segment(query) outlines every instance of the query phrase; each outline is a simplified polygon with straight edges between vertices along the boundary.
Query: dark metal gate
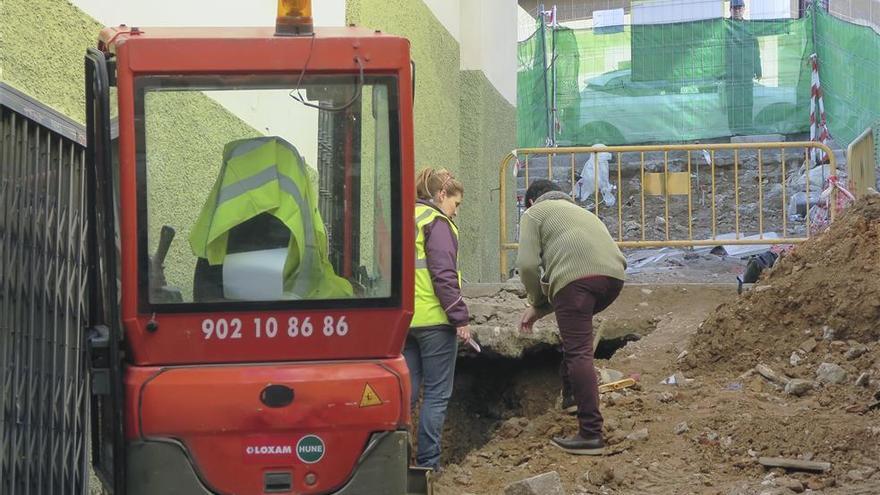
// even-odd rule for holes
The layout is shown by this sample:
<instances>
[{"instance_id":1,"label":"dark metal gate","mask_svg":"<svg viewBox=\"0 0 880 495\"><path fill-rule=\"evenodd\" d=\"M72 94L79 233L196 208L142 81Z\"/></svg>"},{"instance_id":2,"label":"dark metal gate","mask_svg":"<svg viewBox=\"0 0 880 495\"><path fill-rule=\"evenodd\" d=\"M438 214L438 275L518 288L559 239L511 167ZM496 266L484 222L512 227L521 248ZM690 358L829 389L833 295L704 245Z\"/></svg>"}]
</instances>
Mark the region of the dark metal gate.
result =
<instances>
[{"instance_id":1,"label":"dark metal gate","mask_svg":"<svg viewBox=\"0 0 880 495\"><path fill-rule=\"evenodd\" d=\"M87 310L85 286L87 272L84 156L85 128L0 83L0 388L0 493L20 495L39 494L83 494L88 486L87 461L88 406L89 402L83 332Z\"/></svg>"}]
</instances>

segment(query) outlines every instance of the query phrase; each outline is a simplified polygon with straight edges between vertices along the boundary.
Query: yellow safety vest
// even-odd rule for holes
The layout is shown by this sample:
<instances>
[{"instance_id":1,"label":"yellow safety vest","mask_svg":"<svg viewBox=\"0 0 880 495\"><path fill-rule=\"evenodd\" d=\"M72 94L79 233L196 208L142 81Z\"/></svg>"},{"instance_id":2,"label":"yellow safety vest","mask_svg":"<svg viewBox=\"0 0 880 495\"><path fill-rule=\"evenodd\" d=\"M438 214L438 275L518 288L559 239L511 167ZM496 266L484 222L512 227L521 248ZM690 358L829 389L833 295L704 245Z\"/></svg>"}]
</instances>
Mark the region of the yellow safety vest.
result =
<instances>
[{"instance_id":1,"label":"yellow safety vest","mask_svg":"<svg viewBox=\"0 0 880 495\"><path fill-rule=\"evenodd\" d=\"M221 171L189 237L191 248L196 256L207 259L211 265L222 264L226 254L229 230L265 212L279 219L291 232L284 270L284 291L297 298L308 299L321 299L352 296L353 291L350 282L336 275L329 261L326 231L317 207L317 194L313 191L305 162L294 146L279 137L261 137L230 142L225 146Z\"/></svg>"},{"instance_id":2,"label":"yellow safety vest","mask_svg":"<svg viewBox=\"0 0 880 495\"><path fill-rule=\"evenodd\" d=\"M417 203L415 211L416 237L415 297L414 313L410 327L422 327L449 324L447 315L434 290L426 259L424 228L438 218L448 222L456 241L458 237L458 229L454 222L442 213L433 207ZM458 274L459 287L461 284L461 273L459 269Z\"/></svg>"}]
</instances>

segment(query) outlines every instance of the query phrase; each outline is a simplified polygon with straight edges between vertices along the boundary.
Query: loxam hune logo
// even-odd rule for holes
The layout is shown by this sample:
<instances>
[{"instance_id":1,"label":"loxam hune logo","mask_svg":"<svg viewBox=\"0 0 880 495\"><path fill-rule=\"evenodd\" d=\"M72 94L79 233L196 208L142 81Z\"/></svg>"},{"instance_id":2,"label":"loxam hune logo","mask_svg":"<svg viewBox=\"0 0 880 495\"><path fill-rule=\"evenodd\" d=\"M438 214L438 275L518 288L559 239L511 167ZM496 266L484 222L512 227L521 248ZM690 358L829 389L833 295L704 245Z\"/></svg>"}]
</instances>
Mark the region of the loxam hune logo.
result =
<instances>
[{"instance_id":1,"label":"loxam hune logo","mask_svg":"<svg viewBox=\"0 0 880 495\"><path fill-rule=\"evenodd\" d=\"M296 449L296 454L300 461L309 464L317 463L322 459L325 453L325 446L323 440L316 435L308 435L303 437L297 442Z\"/></svg>"},{"instance_id":2,"label":"loxam hune logo","mask_svg":"<svg viewBox=\"0 0 880 495\"><path fill-rule=\"evenodd\" d=\"M266 445L264 446L250 446L246 447L246 454L251 455L288 455L292 454L292 447L289 445Z\"/></svg>"}]
</instances>

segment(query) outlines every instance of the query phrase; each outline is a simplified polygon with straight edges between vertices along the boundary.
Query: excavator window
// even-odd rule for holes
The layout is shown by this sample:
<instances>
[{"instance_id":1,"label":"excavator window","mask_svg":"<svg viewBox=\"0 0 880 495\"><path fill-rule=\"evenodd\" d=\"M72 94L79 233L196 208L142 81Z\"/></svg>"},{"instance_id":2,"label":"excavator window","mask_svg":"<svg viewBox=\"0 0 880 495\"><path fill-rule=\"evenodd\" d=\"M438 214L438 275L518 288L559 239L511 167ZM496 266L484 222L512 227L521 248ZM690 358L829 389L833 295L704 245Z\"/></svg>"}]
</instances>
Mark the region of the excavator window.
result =
<instances>
[{"instance_id":1,"label":"excavator window","mask_svg":"<svg viewBox=\"0 0 880 495\"><path fill-rule=\"evenodd\" d=\"M136 79L135 119L139 204L140 302L142 308L218 303L302 302L345 299L356 305L392 304L399 297L400 281L395 279L397 252L400 171L396 79L386 75L288 75L143 76Z\"/></svg>"}]
</instances>

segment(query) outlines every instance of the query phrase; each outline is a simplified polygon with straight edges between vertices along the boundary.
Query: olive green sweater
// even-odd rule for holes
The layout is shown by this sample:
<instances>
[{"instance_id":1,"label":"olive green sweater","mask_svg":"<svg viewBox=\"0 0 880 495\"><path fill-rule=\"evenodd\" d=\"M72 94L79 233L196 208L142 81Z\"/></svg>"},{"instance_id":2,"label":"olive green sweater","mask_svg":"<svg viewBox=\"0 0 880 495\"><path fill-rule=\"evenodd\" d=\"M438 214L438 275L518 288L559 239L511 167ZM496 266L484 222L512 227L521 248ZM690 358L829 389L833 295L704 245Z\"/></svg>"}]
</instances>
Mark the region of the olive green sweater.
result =
<instances>
[{"instance_id":1,"label":"olive green sweater","mask_svg":"<svg viewBox=\"0 0 880 495\"><path fill-rule=\"evenodd\" d=\"M521 280L527 290L530 303L536 307L546 306L554 295L571 282L590 276L607 276L621 280L625 278L626 260L610 235L606 227L597 216L574 203L569 196L562 192L552 191L543 195L530 207L526 210L521 219L519 248L517 262ZM542 288L542 267L544 287Z\"/></svg>"}]
</instances>

